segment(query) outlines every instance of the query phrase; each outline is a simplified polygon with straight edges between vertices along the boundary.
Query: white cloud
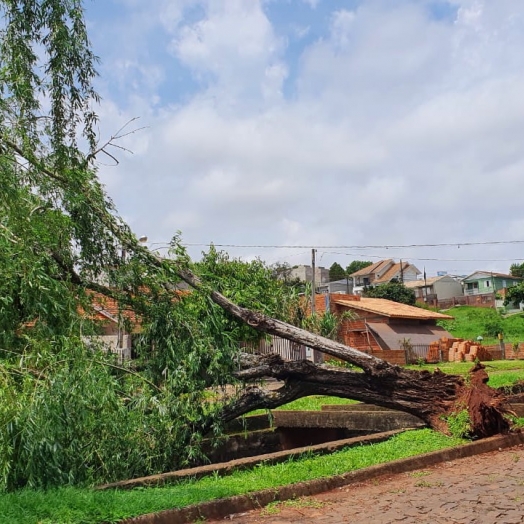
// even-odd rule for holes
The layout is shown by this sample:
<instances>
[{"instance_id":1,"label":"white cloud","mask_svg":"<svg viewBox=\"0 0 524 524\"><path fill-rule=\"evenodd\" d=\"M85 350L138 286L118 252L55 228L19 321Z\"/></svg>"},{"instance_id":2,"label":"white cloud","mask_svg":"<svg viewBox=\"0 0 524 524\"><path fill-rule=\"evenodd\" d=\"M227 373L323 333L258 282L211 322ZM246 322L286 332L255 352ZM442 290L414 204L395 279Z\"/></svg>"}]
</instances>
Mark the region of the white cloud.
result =
<instances>
[{"instance_id":1,"label":"white cloud","mask_svg":"<svg viewBox=\"0 0 524 524\"><path fill-rule=\"evenodd\" d=\"M284 43L275 35L270 22L263 11L259 1L232 0L218 3L210 0L204 3L205 17L193 23L183 24L177 29L171 43L171 50L182 63L191 69L201 78L209 80L209 91L226 105L245 106L244 99L249 103L261 96L266 100L273 101L274 95L279 93L283 81L286 75L286 68L278 56Z\"/></svg>"},{"instance_id":2,"label":"white cloud","mask_svg":"<svg viewBox=\"0 0 524 524\"><path fill-rule=\"evenodd\" d=\"M166 240L179 228L187 241L236 244L337 245L381 245L514 239L522 236L522 208L524 153L520 138L524 132L524 53L524 5L516 0L455 0L456 20L433 18L426 9L427 3L366 1L353 11L339 10L330 14L329 32L305 44L300 56L286 55L286 41L260 2L216 2L200 1L198 16L185 19L190 2L164 3L152 27L164 27L171 60L178 60L203 83L182 103L167 105L158 93L166 76L161 61L144 62L134 45L113 64L134 90L124 109L118 100L106 100L101 115L117 129L129 116L144 115L140 122L149 128L123 142L136 154L123 158L119 170L101 169L113 198L138 229L153 239ZM488 250L456 247L438 250L376 250L366 253L371 256L467 259L523 257L516 247L502 246ZM510 262L413 261L418 265L452 272L479 269L507 270ZM329 265L334 258L344 265L361 252L346 255L325 254L323 262ZM278 258L278 250L258 254ZM317 13L328 4L316 5Z\"/></svg>"}]
</instances>

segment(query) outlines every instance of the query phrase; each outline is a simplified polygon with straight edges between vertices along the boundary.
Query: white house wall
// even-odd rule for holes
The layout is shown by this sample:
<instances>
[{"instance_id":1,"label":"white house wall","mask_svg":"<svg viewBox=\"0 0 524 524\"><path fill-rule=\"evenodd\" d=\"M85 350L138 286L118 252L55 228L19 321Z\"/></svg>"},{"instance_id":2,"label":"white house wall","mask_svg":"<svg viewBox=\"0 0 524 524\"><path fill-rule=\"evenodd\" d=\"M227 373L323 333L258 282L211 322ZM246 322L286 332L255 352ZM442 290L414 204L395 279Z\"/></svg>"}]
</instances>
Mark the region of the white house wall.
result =
<instances>
[{"instance_id":1,"label":"white house wall","mask_svg":"<svg viewBox=\"0 0 524 524\"><path fill-rule=\"evenodd\" d=\"M454 279L450 277L440 279L433 283L433 287L434 291L437 296L438 300L444 300L464 295L462 286L459 282Z\"/></svg>"}]
</instances>

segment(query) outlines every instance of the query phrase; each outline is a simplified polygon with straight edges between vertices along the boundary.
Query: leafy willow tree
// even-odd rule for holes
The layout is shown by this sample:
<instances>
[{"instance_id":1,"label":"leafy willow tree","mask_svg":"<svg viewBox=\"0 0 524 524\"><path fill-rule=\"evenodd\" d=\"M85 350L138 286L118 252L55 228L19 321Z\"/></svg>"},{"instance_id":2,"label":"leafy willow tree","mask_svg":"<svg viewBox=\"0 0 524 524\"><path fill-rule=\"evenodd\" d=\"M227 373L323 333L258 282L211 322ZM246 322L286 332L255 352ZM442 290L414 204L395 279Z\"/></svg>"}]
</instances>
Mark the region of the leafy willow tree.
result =
<instances>
[{"instance_id":1,"label":"leafy willow tree","mask_svg":"<svg viewBox=\"0 0 524 524\"><path fill-rule=\"evenodd\" d=\"M416 301L416 296L414 290L407 288L403 283L392 281L366 290L365 295L371 298L381 298L410 305L415 305Z\"/></svg>"},{"instance_id":2,"label":"leafy willow tree","mask_svg":"<svg viewBox=\"0 0 524 524\"><path fill-rule=\"evenodd\" d=\"M161 259L140 244L98 183L95 158L109 153L110 142L100 142L95 132L97 95L92 86L97 60L90 49L80 0L0 0L4 21L0 42L0 335L0 487L43 486L71 483L92 483L162 471L198 459L204 436L219 437L225 422L256 408L271 408L308 394L333 394L412 412L434 427L446 428L442 416L465 404L470 410L472 433L480 438L509 428L499 399L479 377L473 394L465 397L466 385L461 377L407 371L282 321L289 320L303 325L303 308L258 260L245 265L211 249L199 265L190 261L175 235L168 258ZM97 332L92 302L93 292L116 300L123 311L132 310L140 322L139 361L120 365L88 341ZM262 334L278 335L352 363L365 372L327 368L308 362L284 362L275 355L265 357L241 352L238 341L254 339ZM250 382L269 375L285 381L279 390L268 392ZM176 291L181 279L194 288L192 293Z\"/></svg>"},{"instance_id":3,"label":"leafy willow tree","mask_svg":"<svg viewBox=\"0 0 524 524\"><path fill-rule=\"evenodd\" d=\"M332 283L332 281L342 280L342 279L346 278L346 273L342 267L336 262L334 262L331 266L329 270L329 279Z\"/></svg>"},{"instance_id":4,"label":"leafy willow tree","mask_svg":"<svg viewBox=\"0 0 524 524\"><path fill-rule=\"evenodd\" d=\"M347 266L346 271L347 274L350 275L373 264L374 263L370 261L366 261L354 260Z\"/></svg>"}]
</instances>

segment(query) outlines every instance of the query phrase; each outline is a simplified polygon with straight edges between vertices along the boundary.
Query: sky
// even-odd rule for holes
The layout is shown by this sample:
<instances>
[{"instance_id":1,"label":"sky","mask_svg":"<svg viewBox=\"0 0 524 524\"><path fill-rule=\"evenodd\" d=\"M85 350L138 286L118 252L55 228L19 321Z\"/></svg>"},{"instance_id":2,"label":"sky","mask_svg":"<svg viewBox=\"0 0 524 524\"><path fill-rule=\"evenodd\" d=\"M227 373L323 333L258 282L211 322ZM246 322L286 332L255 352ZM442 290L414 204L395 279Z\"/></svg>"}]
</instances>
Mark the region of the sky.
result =
<instances>
[{"instance_id":1,"label":"sky","mask_svg":"<svg viewBox=\"0 0 524 524\"><path fill-rule=\"evenodd\" d=\"M138 236L147 235L149 248L161 252L178 230L195 260L211 242L245 261L258 257L270 263L309 264L312 248L316 248L316 263L327 268L335 261L345 267L353 260L408 259L429 276L441 271L465 276L479 270L508 273L510 264L524 262L524 2L518 0L111 0L85 0L90 39L100 61L96 86L103 99L98 111L101 142L123 134L109 150L119 161L101 154L98 158L99 174L117 208Z\"/></svg>"}]
</instances>

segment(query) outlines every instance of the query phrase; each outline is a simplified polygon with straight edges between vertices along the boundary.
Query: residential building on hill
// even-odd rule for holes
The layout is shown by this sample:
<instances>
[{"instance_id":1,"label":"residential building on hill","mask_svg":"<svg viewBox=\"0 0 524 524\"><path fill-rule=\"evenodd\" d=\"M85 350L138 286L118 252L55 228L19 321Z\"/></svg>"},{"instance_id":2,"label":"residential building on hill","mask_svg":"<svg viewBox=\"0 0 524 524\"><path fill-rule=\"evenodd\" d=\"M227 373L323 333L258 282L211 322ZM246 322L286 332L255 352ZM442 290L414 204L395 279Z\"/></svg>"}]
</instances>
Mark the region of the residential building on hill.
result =
<instances>
[{"instance_id":1,"label":"residential building on hill","mask_svg":"<svg viewBox=\"0 0 524 524\"><path fill-rule=\"evenodd\" d=\"M350 277L343 279L324 283L317 286L317 293L324 294L337 293L352 294L353 290L353 281Z\"/></svg>"},{"instance_id":2,"label":"residential building on hill","mask_svg":"<svg viewBox=\"0 0 524 524\"><path fill-rule=\"evenodd\" d=\"M404 283L416 280L421 273L416 267L408 262L396 262L391 259L377 262L350 275L353 280L353 293L360 294L367 287L374 287L378 285L387 283L395 280Z\"/></svg>"},{"instance_id":3,"label":"residential building on hill","mask_svg":"<svg viewBox=\"0 0 524 524\"><path fill-rule=\"evenodd\" d=\"M483 271L477 271L462 280L465 295L471 295L492 294L516 285L524 281L524 278L516 277L510 275L499 273Z\"/></svg>"},{"instance_id":4,"label":"residential building on hill","mask_svg":"<svg viewBox=\"0 0 524 524\"><path fill-rule=\"evenodd\" d=\"M461 284L459 281L448 275L444 275L442 276L430 277L423 280L417 280L405 282L405 286L414 290L416 296L416 300L420 302L430 303L435 301L448 299L461 296L463 295L463 289Z\"/></svg>"}]
</instances>

